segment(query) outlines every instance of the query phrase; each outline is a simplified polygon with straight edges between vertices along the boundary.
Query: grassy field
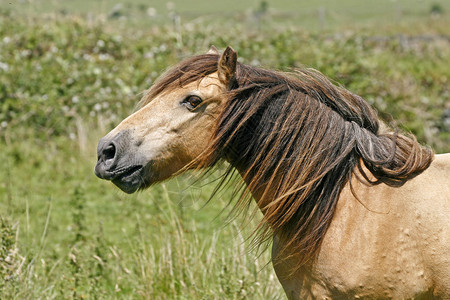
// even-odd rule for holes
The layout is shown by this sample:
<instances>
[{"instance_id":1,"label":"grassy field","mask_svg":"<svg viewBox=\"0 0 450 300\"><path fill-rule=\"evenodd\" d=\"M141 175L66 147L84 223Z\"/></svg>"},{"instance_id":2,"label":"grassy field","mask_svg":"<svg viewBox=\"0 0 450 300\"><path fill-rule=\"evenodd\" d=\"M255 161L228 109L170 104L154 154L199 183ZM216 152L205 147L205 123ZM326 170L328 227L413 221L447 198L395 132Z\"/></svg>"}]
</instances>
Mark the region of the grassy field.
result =
<instances>
[{"instance_id":1,"label":"grassy field","mask_svg":"<svg viewBox=\"0 0 450 300\"><path fill-rule=\"evenodd\" d=\"M182 22L194 22L209 26L205 21L215 23L238 19L240 23L256 23L260 26L269 23L269 27L279 24L305 28L311 30L351 28L362 25L376 26L388 23L393 24L422 21L432 13L446 12L450 11L450 2L443 0L380 0L376 1L360 0L331 1L327 0L310 1L304 0L299 1L277 0L240 0L218 1L201 0L187 1L178 0L170 1L157 0L153 1L137 0L92 0L15 0L2 2L5 8L20 12L28 16L61 14L68 15L80 15L89 19L102 18L116 21L140 28L170 22L175 18L179 17Z\"/></svg>"},{"instance_id":2,"label":"grassy field","mask_svg":"<svg viewBox=\"0 0 450 300\"><path fill-rule=\"evenodd\" d=\"M403 10L405 14L413 14L417 15L428 13L433 5L439 4L444 10L448 9L450 5L447 1L439 0L398 0L394 1L390 0L371 1L363 0L350 0L340 1L318 0L313 2L304 0L297 1L279 0L240 0L220 1L196 0L187 2L180 0L167 1L163 0L146 1L142 0L125 0L121 1L113 0L98 0L94 1L82 0L78 1L66 0L24 0L20 1L7 1L2 4L18 11L32 11L33 14L40 13L51 13L59 11L65 11L70 14L77 13L87 13L89 12L97 14L108 13L116 6L120 4L125 7L137 9L135 10L151 7L161 14L174 10L182 14L187 14L189 13L198 15L227 13L261 9L264 4L268 10L272 10L280 12L299 12L303 11L307 12L316 11L320 7L340 15L344 18L359 16L365 19L382 15L388 15L392 13L396 13L392 8Z\"/></svg>"},{"instance_id":3,"label":"grassy field","mask_svg":"<svg viewBox=\"0 0 450 300\"><path fill-rule=\"evenodd\" d=\"M249 222L245 217L227 218L232 188L207 201L214 187L214 177L197 180L194 173L182 176L135 195L125 195L109 183L97 179L93 174L96 144L99 139L132 111L143 90L149 87L162 71L185 57L206 51L212 43L220 48L230 45L237 50L243 62L284 70L302 66L314 67L364 98L377 108L382 118L416 134L420 141L431 146L438 152L450 152L450 7L446 1L402 1L363 2L354 0L319 2L314 6L302 1L294 7L286 1L268 1L269 10L259 16L260 1L240 1L235 5L219 3L213 8L198 0L193 9L178 1L169 10L163 1L153 2L157 15L151 18L144 2L126 2L118 18L110 15L115 2L95 1L90 8L75 1L51 1L1 2L0 14L0 299L112 299L285 299L271 267L269 251L251 251L248 239L257 220ZM297 19L306 11L315 16L302 21ZM323 21L316 16L321 7L326 8ZM171 9L181 16L181 21L175 21ZM431 15L434 4L441 10Z\"/></svg>"}]
</instances>

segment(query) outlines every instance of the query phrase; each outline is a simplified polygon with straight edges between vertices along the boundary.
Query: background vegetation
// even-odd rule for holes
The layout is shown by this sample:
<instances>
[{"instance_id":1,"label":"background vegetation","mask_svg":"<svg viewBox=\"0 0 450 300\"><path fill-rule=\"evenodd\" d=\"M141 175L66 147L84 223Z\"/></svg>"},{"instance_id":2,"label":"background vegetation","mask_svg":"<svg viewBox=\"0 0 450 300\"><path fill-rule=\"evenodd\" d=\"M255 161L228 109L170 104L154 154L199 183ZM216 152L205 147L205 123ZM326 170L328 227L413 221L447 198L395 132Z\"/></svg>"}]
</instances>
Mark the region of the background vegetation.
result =
<instances>
[{"instance_id":1,"label":"background vegetation","mask_svg":"<svg viewBox=\"0 0 450 300\"><path fill-rule=\"evenodd\" d=\"M438 152L450 152L450 4L445 1L314 1L236 1L223 1L212 6L209 1L197 0L188 6L182 1L172 3L127 1L41 1L1 1L0 19L0 299L68 298L91 299L131 298L156 299L285 299L272 270L268 251L250 251L247 240L252 228L244 218L227 219L229 190L207 203L214 186L212 178L197 181L191 176L182 176L135 195L125 195L108 183L97 179L93 174L97 141L132 111L141 94L163 70L186 57L206 51L212 43L221 49L230 44L237 50L243 62L284 70L302 66L313 67L363 97L377 108L381 117L417 135L420 141L431 146Z\"/></svg>"}]
</instances>

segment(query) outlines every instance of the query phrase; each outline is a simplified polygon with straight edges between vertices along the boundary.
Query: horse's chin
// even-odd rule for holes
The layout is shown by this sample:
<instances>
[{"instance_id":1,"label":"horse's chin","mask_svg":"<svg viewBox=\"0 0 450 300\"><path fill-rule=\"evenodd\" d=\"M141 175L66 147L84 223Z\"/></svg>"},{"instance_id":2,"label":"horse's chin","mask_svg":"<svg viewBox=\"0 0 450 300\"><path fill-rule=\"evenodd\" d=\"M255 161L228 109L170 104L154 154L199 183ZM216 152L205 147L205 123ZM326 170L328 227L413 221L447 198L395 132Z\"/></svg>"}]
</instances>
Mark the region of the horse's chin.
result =
<instances>
[{"instance_id":1,"label":"horse's chin","mask_svg":"<svg viewBox=\"0 0 450 300\"><path fill-rule=\"evenodd\" d=\"M131 182L126 182L118 180L114 180L112 181L119 189L128 194L130 194L134 193L140 189L141 189L141 184L140 182L136 183Z\"/></svg>"},{"instance_id":2,"label":"horse's chin","mask_svg":"<svg viewBox=\"0 0 450 300\"><path fill-rule=\"evenodd\" d=\"M160 179L155 176L156 174L150 171L149 168L145 168L140 170L134 174L128 177L122 178L117 178L110 181L114 184L120 189L124 192L128 194L132 194L138 191L144 190L156 183L164 180L165 179Z\"/></svg>"}]
</instances>

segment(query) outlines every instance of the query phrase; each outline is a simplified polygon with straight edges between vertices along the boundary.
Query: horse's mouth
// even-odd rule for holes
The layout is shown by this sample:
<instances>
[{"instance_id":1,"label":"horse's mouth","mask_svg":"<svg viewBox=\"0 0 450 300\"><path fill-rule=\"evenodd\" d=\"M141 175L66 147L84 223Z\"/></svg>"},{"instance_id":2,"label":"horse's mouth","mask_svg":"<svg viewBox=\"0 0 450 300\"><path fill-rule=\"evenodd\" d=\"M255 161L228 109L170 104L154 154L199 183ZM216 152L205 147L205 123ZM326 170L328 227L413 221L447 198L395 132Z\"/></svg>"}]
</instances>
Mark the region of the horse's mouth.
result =
<instances>
[{"instance_id":1,"label":"horse's mouth","mask_svg":"<svg viewBox=\"0 0 450 300\"><path fill-rule=\"evenodd\" d=\"M143 165L137 165L136 166L132 166L119 169L114 171L111 175L112 175L110 180L118 187L123 191L130 194L138 190L143 182L143 175L142 177Z\"/></svg>"}]
</instances>

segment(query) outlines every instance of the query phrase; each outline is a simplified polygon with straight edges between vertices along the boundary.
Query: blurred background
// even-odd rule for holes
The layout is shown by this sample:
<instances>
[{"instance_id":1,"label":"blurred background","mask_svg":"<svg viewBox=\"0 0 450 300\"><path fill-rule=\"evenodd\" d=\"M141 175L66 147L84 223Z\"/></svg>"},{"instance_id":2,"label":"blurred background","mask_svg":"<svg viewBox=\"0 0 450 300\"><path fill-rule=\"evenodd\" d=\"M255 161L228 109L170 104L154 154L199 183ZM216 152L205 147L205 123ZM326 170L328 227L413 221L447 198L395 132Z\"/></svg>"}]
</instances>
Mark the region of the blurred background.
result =
<instances>
[{"instance_id":1,"label":"blurred background","mask_svg":"<svg viewBox=\"0 0 450 300\"><path fill-rule=\"evenodd\" d=\"M271 267L269 251L252 251L248 239L258 219L250 221L241 216L228 218L232 189L224 191L208 202L215 185L212 178L200 179L188 174L158 185L136 195L125 195L110 183L97 179L93 174L97 140L131 113L142 94L163 71L186 57L206 52L212 44L223 50L228 44L238 51L240 62L287 71L297 67L312 67L364 98L377 109L381 118L415 134L419 141L434 148L438 152L450 152L450 2L443 0L407 0L273 1L234 0L224 1L40 0L0 0L0 298L33 299L37 298L216 299L286 299Z\"/></svg>"}]
</instances>

